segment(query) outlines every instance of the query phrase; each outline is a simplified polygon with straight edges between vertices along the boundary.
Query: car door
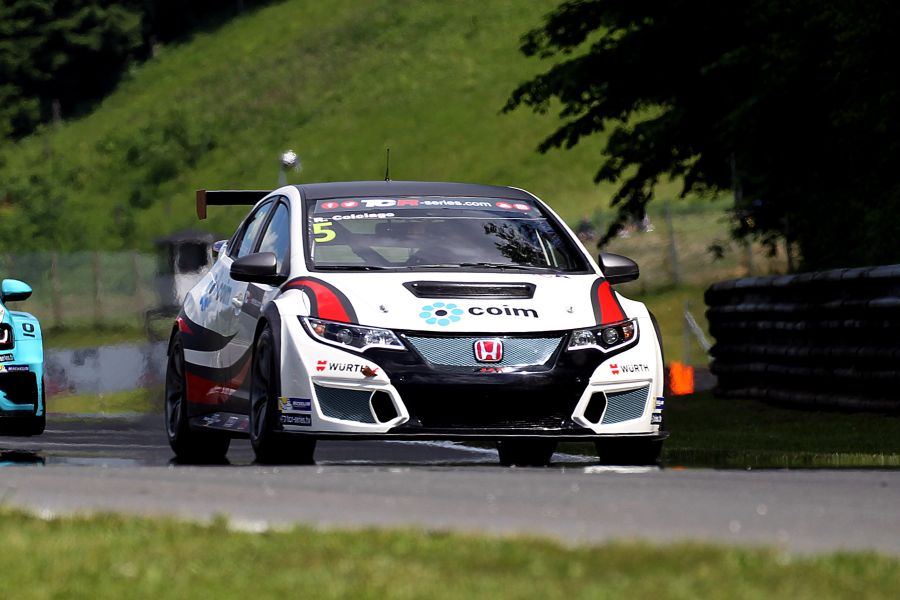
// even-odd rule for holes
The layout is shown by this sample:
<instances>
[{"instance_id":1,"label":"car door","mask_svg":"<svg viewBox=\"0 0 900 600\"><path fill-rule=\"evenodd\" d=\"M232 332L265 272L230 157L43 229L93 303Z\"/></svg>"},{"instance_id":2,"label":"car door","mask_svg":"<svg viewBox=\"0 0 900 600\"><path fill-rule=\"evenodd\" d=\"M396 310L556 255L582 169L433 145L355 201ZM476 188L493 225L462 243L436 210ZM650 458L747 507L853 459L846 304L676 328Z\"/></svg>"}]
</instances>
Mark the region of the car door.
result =
<instances>
[{"instance_id":1,"label":"car door","mask_svg":"<svg viewBox=\"0 0 900 600\"><path fill-rule=\"evenodd\" d=\"M237 317L236 333L231 345L235 354L241 361L248 360L251 355L257 325L263 306L278 293L278 286L259 283L250 283L246 285L240 311ZM290 238L290 215L288 205L283 200L276 203L270 215L255 247L253 252L272 252L276 255L278 273L285 275L289 274ZM232 392L239 398L248 399L249 381L244 378L245 385L237 385Z\"/></svg>"},{"instance_id":2,"label":"car door","mask_svg":"<svg viewBox=\"0 0 900 600\"><path fill-rule=\"evenodd\" d=\"M244 313L243 308L248 290L248 283L234 280L230 276L230 267L235 260L254 252L266 223L275 204L273 199L261 205L247 217L230 245L227 255L223 261L223 269L217 282L219 303L217 318L217 328L222 334L230 339L220 353L220 384L227 403L229 398L243 383L249 372L250 359L247 346L243 341L239 333L242 328L246 328L249 316Z\"/></svg>"}]
</instances>

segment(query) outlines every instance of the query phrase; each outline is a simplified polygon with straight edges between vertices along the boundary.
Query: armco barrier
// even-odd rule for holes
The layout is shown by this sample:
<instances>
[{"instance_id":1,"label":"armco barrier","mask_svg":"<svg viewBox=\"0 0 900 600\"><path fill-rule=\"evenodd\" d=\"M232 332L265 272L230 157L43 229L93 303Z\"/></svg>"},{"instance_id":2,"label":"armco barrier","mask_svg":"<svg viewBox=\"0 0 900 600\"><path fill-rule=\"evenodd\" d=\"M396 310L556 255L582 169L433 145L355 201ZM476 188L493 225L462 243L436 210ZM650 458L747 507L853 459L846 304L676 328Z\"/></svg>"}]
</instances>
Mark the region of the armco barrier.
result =
<instances>
[{"instance_id":1,"label":"armco barrier","mask_svg":"<svg viewBox=\"0 0 900 600\"><path fill-rule=\"evenodd\" d=\"M900 410L900 265L845 269L794 275L747 278L715 283L705 293L710 332L716 341L710 352L713 359L711 370L718 378L717 394L729 397L751 397L811 406L890 411Z\"/></svg>"}]
</instances>

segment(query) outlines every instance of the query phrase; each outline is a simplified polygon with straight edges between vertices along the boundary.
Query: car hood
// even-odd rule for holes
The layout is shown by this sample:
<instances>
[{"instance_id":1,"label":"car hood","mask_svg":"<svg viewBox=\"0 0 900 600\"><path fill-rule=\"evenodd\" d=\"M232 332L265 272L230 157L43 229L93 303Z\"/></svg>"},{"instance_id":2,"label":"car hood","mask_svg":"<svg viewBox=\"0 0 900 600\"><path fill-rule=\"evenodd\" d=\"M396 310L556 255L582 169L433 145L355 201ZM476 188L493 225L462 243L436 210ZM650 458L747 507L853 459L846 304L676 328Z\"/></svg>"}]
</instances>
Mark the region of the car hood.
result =
<instances>
[{"instance_id":1,"label":"car hood","mask_svg":"<svg viewBox=\"0 0 900 600\"><path fill-rule=\"evenodd\" d=\"M555 331L593 326L603 322L613 322L626 317L616 297L602 277L595 275L551 275L475 273L390 273L373 272L324 274L294 279L285 285L285 290L304 305L298 312L333 320L353 322L363 325L415 331L501 333ZM485 284L493 284L489 296L483 296Z\"/></svg>"}]
</instances>

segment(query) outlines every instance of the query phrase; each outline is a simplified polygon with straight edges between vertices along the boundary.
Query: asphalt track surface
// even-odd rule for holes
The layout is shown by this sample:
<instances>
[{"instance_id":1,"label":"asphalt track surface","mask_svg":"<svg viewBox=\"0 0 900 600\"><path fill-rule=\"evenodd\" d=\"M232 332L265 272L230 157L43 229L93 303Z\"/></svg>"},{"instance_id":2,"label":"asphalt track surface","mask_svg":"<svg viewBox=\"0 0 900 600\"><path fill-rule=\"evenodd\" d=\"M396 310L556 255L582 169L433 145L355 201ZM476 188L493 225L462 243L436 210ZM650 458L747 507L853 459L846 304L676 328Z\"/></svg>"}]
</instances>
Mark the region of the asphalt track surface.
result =
<instances>
[{"instance_id":1,"label":"asphalt track surface","mask_svg":"<svg viewBox=\"0 0 900 600\"><path fill-rule=\"evenodd\" d=\"M161 415L125 419L51 420L46 434L35 438L0 437L0 464L11 468L0 468L0 503L48 515L106 511L207 520L225 514L234 528L257 531L299 523L327 527L408 526L507 535L529 534L550 536L569 543L609 541L613 539L663 541L692 540L772 546L795 552L871 549L900 555L900 471L732 471L604 467L584 457L557 454L551 468L499 468L495 451L448 443L390 442L320 442L315 465L302 467L265 467L254 465L247 440L234 440L227 466L175 466L164 436Z\"/></svg>"}]
</instances>

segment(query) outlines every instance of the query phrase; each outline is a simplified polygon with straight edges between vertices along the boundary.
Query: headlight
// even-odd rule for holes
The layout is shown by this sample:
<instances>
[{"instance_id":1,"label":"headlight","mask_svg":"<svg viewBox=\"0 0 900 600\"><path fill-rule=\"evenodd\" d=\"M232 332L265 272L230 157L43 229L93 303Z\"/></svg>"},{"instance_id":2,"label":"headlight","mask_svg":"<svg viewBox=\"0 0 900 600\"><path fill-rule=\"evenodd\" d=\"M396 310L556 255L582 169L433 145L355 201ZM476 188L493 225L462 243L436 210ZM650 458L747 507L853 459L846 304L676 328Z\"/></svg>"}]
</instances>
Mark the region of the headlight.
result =
<instances>
[{"instance_id":1,"label":"headlight","mask_svg":"<svg viewBox=\"0 0 900 600\"><path fill-rule=\"evenodd\" d=\"M5 323L0 325L0 350L5 350L12 349L15 345L14 333L11 325Z\"/></svg>"},{"instance_id":2,"label":"headlight","mask_svg":"<svg viewBox=\"0 0 900 600\"><path fill-rule=\"evenodd\" d=\"M578 350L592 348L605 352L630 345L636 341L638 334L637 321L633 319L614 324L587 329L576 330L572 332L567 350Z\"/></svg>"},{"instance_id":3,"label":"headlight","mask_svg":"<svg viewBox=\"0 0 900 600\"><path fill-rule=\"evenodd\" d=\"M348 347L357 351L361 351L371 348L383 348L397 350L405 350L406 348L393 332L386 329L367 327L307 317L300 317L300 321L311 336L318 340L329 344Z\"/></svg>"}]
</instances>

